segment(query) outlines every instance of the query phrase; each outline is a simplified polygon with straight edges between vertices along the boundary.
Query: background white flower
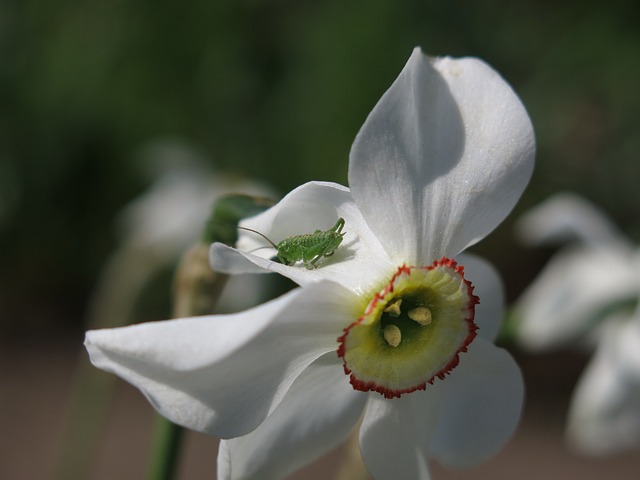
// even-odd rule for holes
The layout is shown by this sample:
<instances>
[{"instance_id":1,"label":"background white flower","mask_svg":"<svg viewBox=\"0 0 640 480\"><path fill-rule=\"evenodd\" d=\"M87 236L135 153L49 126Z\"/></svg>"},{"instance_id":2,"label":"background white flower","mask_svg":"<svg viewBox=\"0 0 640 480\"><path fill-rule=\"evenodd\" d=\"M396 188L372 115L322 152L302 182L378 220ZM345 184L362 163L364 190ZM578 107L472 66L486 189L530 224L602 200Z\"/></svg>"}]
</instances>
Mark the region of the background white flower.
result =
<instances>
[{"instance_id":1,"label":"background white flower","mask_svg":"<svg viewBox=\"0 0 640 480\"><path fill-rule=\"evenodd\" d=\"M376 478L411 479L429 478L427 462L430 457L452 466L471 466L499 450L515 429L521 409L523 387L520 372L510 355L492 343L500 324L503 299L499 277L485 261L459 252L483 238L504 219L523 191L533 168L534 140L530 120L514 92L490 67L476 59L429 59L416 49L401 74L370 114L352 146L349 167L350 188L316 181L295 189L273 208L244 223L278 241L290 235L328 228L343 216L347 233L340 248L316 269L282 265L269 260L274 253L259 236L244 231L237 250L220 245L212 246L213 267L232 273L278 271L304 286L260 307L234 315L201 317L87 333L87 344L94 365L113 372L140 388L160 413L177 423L224 438L218 458L219 478L279 478L344 440L365 411L359 436L365 465ZM364 308L401 265L429 265L444 256L457 257L481 300L474 314L479 334L447 379L392 400L353 389L336 353L338 336L364 312Z\"/></svg>"},{"instance_id":2,"label":"background white flower","mask_svg":"<svg viewBox=\"0 0 640 480\"><path fill-rule=\"evenodd\" d=\"M523 216L518 223L518 231L524 242L531 244L568 243L549 262L538 277L526 290L516 304L516 340L524 348L535 353L565 346L595 351L574 392L568 416L567 440L576 450L588 454L603 454L612 453L640 443L640 325L640 311L637 306L640 295L640 250L621 234L605 214L582 197L569 193L561 193L552 197Z\"/></svg>"},{"instance_id":3,"label":"background white flower","mask_svg":"<svg viewBox=\"0 0 640 480\"><path fill-rule=\"evenodd\" d=\"M143 291L163 270L176 265L185 250L200 241L205 223L210 213L215 199L230 193L242 193L260 196L274 195L272 190L263 184L237 176L215 171L207 160L193 148L179 141L166 139L151 142L141 149L139 156L141 174L151 181L149 188L125 206L116 220L116 228L119 239L118 247L107 261L93 297L90 317L98 319L92 321L104 325L116 321L126 324L134 320L130 316ZM225 287L226 292L216 309L221 312L238 311L255 305L265 298L266 280L254 275L244 275L230 278ZM101 319L108 313L109 318Z\"/></svg>"},{"instance_id":4,"label":"background white flower","mask_svg":"<svg viewBox=\"0 0 640 480\"><path fill-rule=\"evenodd\" d=\"M640 445L640 309L631 317L609 318L600 333L600 339L593 357L589 362L575 389L569 411L567 426L567 437L572 447L581 452L594 455L613 454Z\"/></svg>"}]
</instances>

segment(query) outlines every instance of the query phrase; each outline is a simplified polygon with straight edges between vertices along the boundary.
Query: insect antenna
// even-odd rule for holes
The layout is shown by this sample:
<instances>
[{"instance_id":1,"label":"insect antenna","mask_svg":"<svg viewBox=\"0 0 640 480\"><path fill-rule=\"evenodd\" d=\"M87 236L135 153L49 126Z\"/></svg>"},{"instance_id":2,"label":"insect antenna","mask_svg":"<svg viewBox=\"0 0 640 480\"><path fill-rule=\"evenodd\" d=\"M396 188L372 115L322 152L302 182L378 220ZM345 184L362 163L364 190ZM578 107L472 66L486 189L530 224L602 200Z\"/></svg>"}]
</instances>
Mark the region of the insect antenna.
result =
<instances>
[{"instance_id":1,"label":"insect antenna","mask_svg":"<svg viewBox=\"0 0 640 480\"><path fill-rule=\"evenodd\" d=\"M277 251L278 247L272 240L271 240L266 236L260 232L257 231L250 228L245 227L237 226L237 228L255 233L259 235L269 242Z\"/></svg>"}]
</instances>

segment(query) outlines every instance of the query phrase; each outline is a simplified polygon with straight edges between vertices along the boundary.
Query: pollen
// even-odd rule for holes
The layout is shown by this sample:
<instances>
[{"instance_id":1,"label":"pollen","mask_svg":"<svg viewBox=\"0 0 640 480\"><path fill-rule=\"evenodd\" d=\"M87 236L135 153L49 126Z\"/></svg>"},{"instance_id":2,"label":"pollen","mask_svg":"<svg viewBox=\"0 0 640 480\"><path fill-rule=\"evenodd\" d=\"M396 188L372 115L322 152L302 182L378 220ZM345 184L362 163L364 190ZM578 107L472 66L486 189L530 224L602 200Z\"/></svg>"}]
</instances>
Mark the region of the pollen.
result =
<instances>
[{"instance_id":1,"label":"pollen","mask_svg":"<svg viewBox=\"0 0 640 480\"><path fill-rule=\"evenodd\" d=\"M392 347L399 347L402 337L401 330L396 325L390 324L384 328L383 332L383 336L388 345Z\"/></svg>"},{"instance_id":2,"label":"pollen","mask_svg":"<svg viewBox=\"0 0 640 480\"><path fill-rule=\"evenodd\" d=\"M399 317L401 313L400 307L402 303L403 299L401 298L397 298L399 299L396 299L387 306L384 310L384 312L389 314L390 316L395 317Z\"/></svg>"},{"instance_id":3,"label":"pollen","mask_svg":"<svg viewBox=\"0 0 640 480\"><path fill-rule=\"evenodd\" d=\"M464 276L464 269L451 259L444 258L430 265L418 267L401 266L382 289L373 293L361 316L345 329L343 335L338 338L338 355L342 360L345 373L349 376L352 387L357 390L378 392L387 398L393 398L418 390L423 390L437 378L443 380L458 365L460 353L465 352L475 337L477 328L474 322L475 308L480 301L473 293L474 287Z\"/></svg>"},{"instance_id":4,"label":"pollen","mask_svg":"<svg viewBox=\"0 0 640 480\"><path fill-rule=\"evenodd\" d=\"M417 307L407 312L407 316L412 320L423 326L429 325L432 321L432 316L431 312L428 308L424 307Z\"/></svg>"}]
</instances>

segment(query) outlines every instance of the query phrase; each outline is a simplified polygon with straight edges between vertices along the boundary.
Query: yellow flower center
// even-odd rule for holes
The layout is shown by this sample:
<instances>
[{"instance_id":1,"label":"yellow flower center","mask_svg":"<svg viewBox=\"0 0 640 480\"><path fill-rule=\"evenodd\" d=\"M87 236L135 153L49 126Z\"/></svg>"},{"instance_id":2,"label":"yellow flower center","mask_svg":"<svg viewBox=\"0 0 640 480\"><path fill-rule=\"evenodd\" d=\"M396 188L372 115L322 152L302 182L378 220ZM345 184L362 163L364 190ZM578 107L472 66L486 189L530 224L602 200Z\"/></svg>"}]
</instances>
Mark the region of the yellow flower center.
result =
<instances>
[{"instance_id":1,"label":"yellow flower center","mask_svg":"<svg viewBox=\"0 0 640 480\"><path fill-rule=\"evenodd\" d=\"M417 390L422 390L437 377L443 379L458 363L458 354L464 352L475 337L477 328L474 322L475 307L479 300L473 293L473 286L464 276L464 268L448 258L443 258L429 266L417 267L401 266L384 288L373 296L362 316L344 330L344 334L339 339L338 355L343 359L345 372L350 375L350 381L354 389L364 391L375 391L390 399Z\"/></svg>"}]
</instances>

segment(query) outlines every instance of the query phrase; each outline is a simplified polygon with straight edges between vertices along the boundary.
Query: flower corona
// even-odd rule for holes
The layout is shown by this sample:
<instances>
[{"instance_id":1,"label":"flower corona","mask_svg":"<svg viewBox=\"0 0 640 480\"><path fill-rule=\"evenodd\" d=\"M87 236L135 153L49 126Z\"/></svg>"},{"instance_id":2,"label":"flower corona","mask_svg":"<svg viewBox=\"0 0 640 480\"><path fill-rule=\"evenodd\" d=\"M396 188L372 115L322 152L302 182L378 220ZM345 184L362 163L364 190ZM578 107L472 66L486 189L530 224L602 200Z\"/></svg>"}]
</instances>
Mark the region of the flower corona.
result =
<instances>
[{"instance_id":1,"label":"flower corona","mask_svg":"<svg viewBox=\"0 0 640 480\"><path fill-rule=\"evenodd\" d=\"M343 361L344 369L354 389L364 391L375 391L389 398L399 397L403 394L423 389L437 377L443 379L458 363L458 355L465 351L476 335L477 326L474 322L475 307L480 301L473 293L473 286L464 276L464 269L453 260L445 257L431 265L422 267L401 266L382 290L374 294L363 315L345 329L343 335L338 338L339 345L338 355Z\"/></svg>"}]
</instances>

